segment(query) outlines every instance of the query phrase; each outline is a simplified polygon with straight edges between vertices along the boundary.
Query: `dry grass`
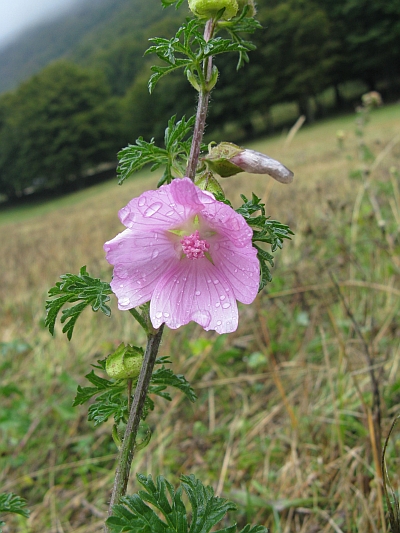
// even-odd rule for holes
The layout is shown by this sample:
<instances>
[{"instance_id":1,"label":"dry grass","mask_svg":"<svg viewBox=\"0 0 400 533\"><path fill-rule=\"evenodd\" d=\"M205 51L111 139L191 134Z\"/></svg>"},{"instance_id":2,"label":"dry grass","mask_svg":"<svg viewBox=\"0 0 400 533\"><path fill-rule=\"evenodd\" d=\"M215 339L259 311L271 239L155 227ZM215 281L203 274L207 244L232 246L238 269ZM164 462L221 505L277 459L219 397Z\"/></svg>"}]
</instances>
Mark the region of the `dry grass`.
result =
<instances>
[{"instance_id":1,"label":"dry grass","mask_svg":"<svg viewBox=\"0 0 400 533\"><path fill-rule=\"evenodd\" d=\"M400 326L398 322L399 296L399 244L400 210L397 177L387 171L392 165L399 169L400 145L395 143L365 182L347 177L350 169L359 168L353 116L302 129L287 148L283 137L257 143L253 147L281 160L296 172L295 184L285 187L261 177L245 176L222 181L227 192L237 203L239 191L254 192L266 199L270 216L290 224L296 235L277 257L273 283L251 306L241 306L241 322L237 333L221 337L193 325L165 335L161 355L171 355L174 370L185 374L200 396L194 407L177 394L169 405L160 400L149 421L155 431L148 447L137 455L134 466L139 472L169 475L173 482L180 473L193 473L239 505L238 523L257 522L267 525L272 533L385 532L378 458L382 440L399 408ZM21 223L3 219L0 261L2 280L0 288L1 373L0 395L5 414L0 414L2 490L12 490L26 497L32 512L30 519L10 519L4 531L10 533L100 532L112 481L116 449L109 435L110 425L94 430L87 422L84 408L71 409L76 383L84 383L83 375L119 341L142 343L143 339L128 315L114 312L111 319L88 313L79 321L71 344L58 332L54 339L43 328L43 309L46 291L62 272L76 272L85 263L92 274L108 280L111 272L102 252L103 243L121 229L115 212L141 191L155 184L157 177L145 173L120 188L107 184L50 207L42 215L25 213ZM365 138L377 156L399 132L400 106L387 107L374 113ZM388 447L388 465L394 487L399 487L398 460L399 450L394 438ZM371 366L381 394L381 424L376 424L371 381ZM336 130L346 130L345 152L336 145Z\"/></svg>"}]
</instances>

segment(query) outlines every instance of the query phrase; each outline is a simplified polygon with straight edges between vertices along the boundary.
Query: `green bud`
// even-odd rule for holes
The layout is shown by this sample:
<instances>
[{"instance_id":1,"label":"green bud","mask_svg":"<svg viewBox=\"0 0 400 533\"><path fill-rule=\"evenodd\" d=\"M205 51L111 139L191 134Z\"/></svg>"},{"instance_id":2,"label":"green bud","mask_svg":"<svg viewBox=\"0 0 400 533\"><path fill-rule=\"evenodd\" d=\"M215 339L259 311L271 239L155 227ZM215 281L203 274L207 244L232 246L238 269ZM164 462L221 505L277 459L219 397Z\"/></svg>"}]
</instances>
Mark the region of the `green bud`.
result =
<instances>
[{"instance_id":1,"label":"green bud","mask_svg":"<svg viewBox=\"0 0 400 533\"><path fill-rule=\"evenodd\" d=\"M223 190L218 182L212 173L213 172L204 172L204 173L196 177L194 182L200 189L208 191L214 194L221 194L225 197Z\"/></svg>"},{"instance_id":2,"label":"green bud","mask_svg":"<svg viewBox=\"0 0 400 533\"><path fill-rule=\"evenodd\" d=\"M240 167L230 161L230 159L240 153L243 149L232 143L226 142L223 142L211 148L209 144L209 154L204 159L209 169L223 177L228 177L243 171Z\"/></svg>"},{"instance_id":3,"label":"green bud","mask_svg":"<svg viewBox=\"0 0 400 533\"><path fill-rule=\"evenodd\" d=\"M218 80L219 73L218 68L214 65L213 65L210 79L207 84L207 90L210 91L213 89L216 84Z\"/></svg>"},{"instance_id":4,"label":"green bud","mask_svg":"<svg viewBox=\"0 0 400 533\"><path fill-rule=\"evenodd\" d=\"M118 347L116 351L108 356L106 362L106 371L109 377L117 379L136 379L139 375L143 360L143 351L139 348L121 343Z\"/></svg>"},{"instance_id":5,"label":"green bud","mask_svg":"<svg viewBox=\"0 0 400 533\"><path fill-rule=\"evenodd\" d=\"M215 18L219 12L223 9L225 9L221 17L221 18L225 20L229 20L237 14L238 10L238 4L237 0L188 0L190 10L199 18Z\"/></svg>"},{"instance_id":6,"label":"green bud","mask_svg":"<svg viewBox=\"0 0 400 533\"><path fill-rule=\"evenodd\" d=\"M196 90L199 92L200 92L200 87L197 76L196 77L190 69L188 69L186 73L187 78L189 82L194 88Z\"/></svg>"},{"instance_id":7,"label":"green bud","mask_svg":"<svg viewBox=\"0 0 400 533\"><path fill-rule=\"evenodd\" d=\"M256 9L254 0L237 0L239 13L241 13L243 9L247 6L248 7L246 15L246 17L254 17L256 13Z\"/></svg>"}]
</instances>

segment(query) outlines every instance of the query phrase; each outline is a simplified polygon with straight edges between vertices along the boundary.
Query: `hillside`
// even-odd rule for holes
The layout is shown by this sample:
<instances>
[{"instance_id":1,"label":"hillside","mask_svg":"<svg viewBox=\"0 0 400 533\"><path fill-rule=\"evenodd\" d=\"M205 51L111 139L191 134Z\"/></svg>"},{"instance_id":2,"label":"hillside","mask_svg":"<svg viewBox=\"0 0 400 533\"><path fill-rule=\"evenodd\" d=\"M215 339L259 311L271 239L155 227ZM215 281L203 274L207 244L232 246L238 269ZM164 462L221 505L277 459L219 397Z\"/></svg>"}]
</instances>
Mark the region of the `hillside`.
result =
<instances>
[{"instance_id":1,"label":"hillside","mask_svg":"<svg viewBox=\"0 0 400 533\"><path fill-rule=\"evenodd\" d=\"M84 63L90 60L95 51L111 47L116 35L120 38L148 25L164 17L166 12L159 9L159 0L99 0L95 2L84 0L78 7L54 20L43 23L33 28L0 51L0 93L13 89L21 82L40 70L53 60L63 57L69 58L79 63Z\"/></svg>"}]
</instances>

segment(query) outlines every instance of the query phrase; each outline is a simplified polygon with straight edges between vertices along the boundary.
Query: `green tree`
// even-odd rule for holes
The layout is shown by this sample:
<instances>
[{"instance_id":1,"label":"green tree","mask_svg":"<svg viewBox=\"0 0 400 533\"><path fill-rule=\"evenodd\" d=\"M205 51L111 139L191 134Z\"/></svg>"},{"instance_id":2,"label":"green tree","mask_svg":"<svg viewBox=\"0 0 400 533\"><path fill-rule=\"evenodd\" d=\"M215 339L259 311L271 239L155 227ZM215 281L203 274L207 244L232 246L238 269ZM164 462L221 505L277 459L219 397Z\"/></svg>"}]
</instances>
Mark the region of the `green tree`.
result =
<instances>
[{"instance_id":1,"label":"green tree","mask_svg":"<svg viewBox=\"0 0 400 533\"><path fill-rule=\"evenodd\" d=\"M95 72L90 72L65 61L61 61L52 64L18 88L16 92L7 96L7 111L0 104L0 145L0 171L2 192L10 196L21 196L27 187L56 187L69 180L77 180L77 186L82 185L84 171L102 162L113 160L121 142L119 108L117 99L110 99L110 92L102 76Z\"/></svg>"}]
</instances>

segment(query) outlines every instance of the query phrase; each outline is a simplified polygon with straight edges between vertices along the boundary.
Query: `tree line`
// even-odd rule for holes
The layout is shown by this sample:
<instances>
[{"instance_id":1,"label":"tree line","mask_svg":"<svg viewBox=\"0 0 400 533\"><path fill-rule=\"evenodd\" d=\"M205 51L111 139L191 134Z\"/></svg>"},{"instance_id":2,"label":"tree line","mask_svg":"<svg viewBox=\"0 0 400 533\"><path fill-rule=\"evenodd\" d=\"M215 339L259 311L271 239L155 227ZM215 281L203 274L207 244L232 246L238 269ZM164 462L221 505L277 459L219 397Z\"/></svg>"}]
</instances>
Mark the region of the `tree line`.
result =
<instances>
[{"instance_id":1,"label":"tree line","mask_svg":"<svg viewBox=\"0 0 400 533\"><path fill-rule=\"evenodd\" d=\"M129 32L129 20L125 20L126 30L114 34L108 26L109 37L97 48L91 43L81 47L71 60L60 60L49 65L13 91L0 96L0 193L9 198L22 196L26 191L52 187L56 188L73 181L79 186L83 184L87 171L104 162L114 161L118 150L141 135L148 140L153 137L160 143L172 108L178 116L192 116L195 108L195 95L182 76L171 75L162 80L150 97L147 87L152 57L143 56L150 36L171 37L178 27L178 20L174 10L166 10L163 18ZM287 102L296 102L300 113L311 119L318 110L318 97L328 88L333 88L337 107L344 106L343 83L351 81L362 81L367 89L383 89L389 98L398 97L400 84L400 3L396 0L335 0L259 0L257 18L264 28L251 37L257 47L244 71L236 71L236 58L217 63L220 73L219 88L211 103L208 132L221 131L222 125L229 123L248 137L254 135L254 119L261 116L267 125L271 106Z\"/></svg>"}]
</instances>

